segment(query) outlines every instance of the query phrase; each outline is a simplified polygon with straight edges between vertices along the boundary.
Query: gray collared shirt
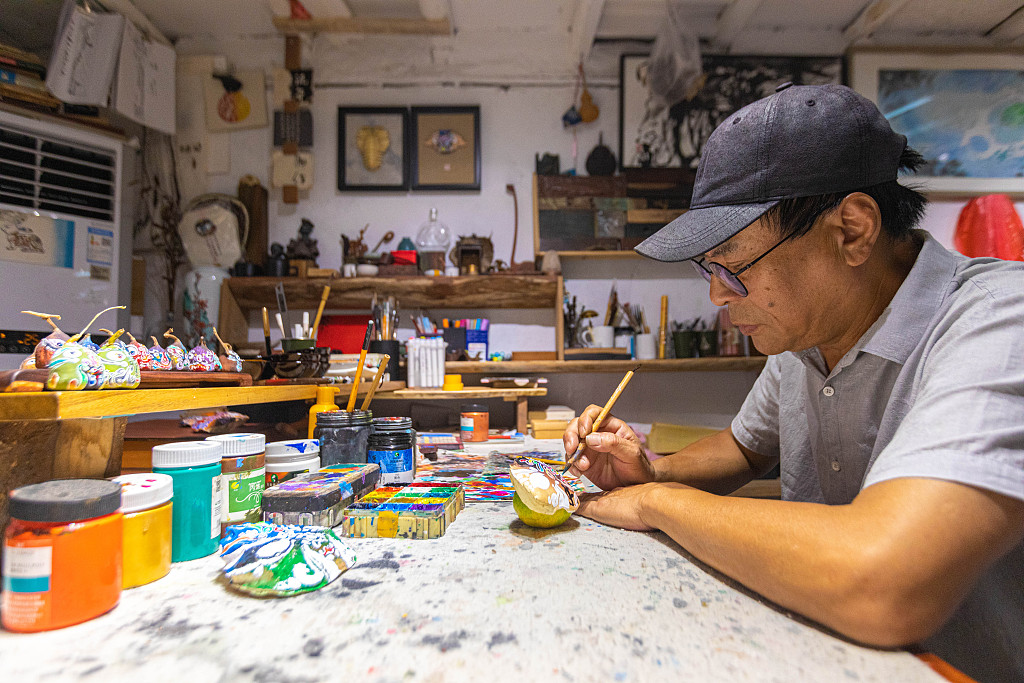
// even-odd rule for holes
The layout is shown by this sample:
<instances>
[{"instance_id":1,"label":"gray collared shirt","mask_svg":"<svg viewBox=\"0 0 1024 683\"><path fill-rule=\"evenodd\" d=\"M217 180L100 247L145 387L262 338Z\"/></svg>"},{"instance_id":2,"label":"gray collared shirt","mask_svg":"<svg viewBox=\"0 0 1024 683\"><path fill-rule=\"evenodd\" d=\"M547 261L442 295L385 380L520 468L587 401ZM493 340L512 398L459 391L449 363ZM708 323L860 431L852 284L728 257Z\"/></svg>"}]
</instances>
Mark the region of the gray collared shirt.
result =
<instances>
[{"instance_id":1,"label":"gray collared shirt","mask_svg":"<svg viewBox=\"0 0 1024 683\"><path fill-rule=\"evenodd\" d=\"M783 499L831 504L849 504L863 487L901 477L925 477L954 481L1024 500L1024 264L990 259L968 259L944 248L928 234L918 231L924 242L913 268L883 314L829 373L817 348L771 356L731 426L737 441L758 454L779 459ZM1024 680L1024 546L1020 544L989 569L951 619L924 646L980 681Z\"/></svg>"}]
</instances>

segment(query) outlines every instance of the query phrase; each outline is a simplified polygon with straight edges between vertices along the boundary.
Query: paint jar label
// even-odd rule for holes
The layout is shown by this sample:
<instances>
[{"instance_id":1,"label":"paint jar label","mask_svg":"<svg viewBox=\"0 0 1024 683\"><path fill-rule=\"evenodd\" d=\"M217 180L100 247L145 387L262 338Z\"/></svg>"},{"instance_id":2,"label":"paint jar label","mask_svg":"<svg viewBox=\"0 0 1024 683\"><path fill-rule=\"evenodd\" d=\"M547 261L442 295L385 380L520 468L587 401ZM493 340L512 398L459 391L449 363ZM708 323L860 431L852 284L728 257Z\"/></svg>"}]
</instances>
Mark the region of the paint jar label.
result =
<instances>
[{"instance_id":1,"label":"paint jar label","mask_svg":"<svg viewBox=\"0 0 1024 683\"><path fill-rule=\"evenodd\" d=\"M375 463L379 465L381 471L379 485L386 485L394 483L411 483L413 479L413 451L411 447L399 450L369 450L367 454L367 463Z\"/></svg>"},{"instance_id":2,"label":"paint jar label","mask_svg":"<svg viewBox=\"0 0 1024 683\"><path fill-rule=\"evenodd\" d=\"M248 517L244 514L254 510L258 513L254 521L258 521L258 516L265 485L265 470L261 468L250 472L225 475L225 483L226 513L223 521L230 522L244 521Z\"/></svg>"},{"instance_id":3,"label":"paint jar label","mask_svg":"<svg viewBox=\"0 0 1024 683\"><path fill-rule=\"evenodd\" d=\"M1 609L6 627L13 628L30 628L50 622L50 587L52 571L52 545L23 546L7 544L4 549L2 566L3 574L3 591Z\"/></svg>"},{"instance_id":4,"label":"paint jar label","mask_svg":"<svg viewBox=\"0 0 1024 683\"><path fill-rule=\"evenodd\" d=\"M309 473L310 471L307 467L307 469L285 472L267 472L265 475L265 487L269 488L294 478L299 475Z\"/></svg>"},{"instance_id":5,"label":"paint jar label","mask_svg":"<svg viewBox=\"0 0 1024 683\"><path fill-rule=\"evenodd\" d=\"M211 538L219 538L221 534L221 524L223 515L222 492L222 480L221 476L213 476L212 481L211 518Z\"/></svg>"}]
</instances>

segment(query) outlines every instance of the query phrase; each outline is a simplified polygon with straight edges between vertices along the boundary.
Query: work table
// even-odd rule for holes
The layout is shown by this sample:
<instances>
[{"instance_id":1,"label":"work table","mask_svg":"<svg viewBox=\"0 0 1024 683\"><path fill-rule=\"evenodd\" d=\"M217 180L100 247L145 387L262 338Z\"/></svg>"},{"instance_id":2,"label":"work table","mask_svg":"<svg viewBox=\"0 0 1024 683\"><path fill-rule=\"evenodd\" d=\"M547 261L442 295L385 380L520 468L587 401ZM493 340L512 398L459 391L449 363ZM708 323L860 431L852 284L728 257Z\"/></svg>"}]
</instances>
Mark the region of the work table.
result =
<instances>
[{"instance_id":1,"label":"work table","mask_svg":"<svg viewBox=\"0 0 1024 683\"><path fill-rule=\"evenodd\" d=\"M621 531L576 516L560 528L544 530L522 526L509 503L470 504L438 540L348 539L359 562L329 586L317 592L286 599L258 599L234 593L218 581L220 561L216 556L174 565L167 578L123 593L120 605L105 616L64 630L29 635L0 632L0 654L5 680L183 680L195 683L210 681L464 680L484 678L490 681L555 680L597 681L706 680L751 681L944 681L909 653L873 650L845 642L790 617L694 564L666 534Z\"/></svg>"}]
</instances>

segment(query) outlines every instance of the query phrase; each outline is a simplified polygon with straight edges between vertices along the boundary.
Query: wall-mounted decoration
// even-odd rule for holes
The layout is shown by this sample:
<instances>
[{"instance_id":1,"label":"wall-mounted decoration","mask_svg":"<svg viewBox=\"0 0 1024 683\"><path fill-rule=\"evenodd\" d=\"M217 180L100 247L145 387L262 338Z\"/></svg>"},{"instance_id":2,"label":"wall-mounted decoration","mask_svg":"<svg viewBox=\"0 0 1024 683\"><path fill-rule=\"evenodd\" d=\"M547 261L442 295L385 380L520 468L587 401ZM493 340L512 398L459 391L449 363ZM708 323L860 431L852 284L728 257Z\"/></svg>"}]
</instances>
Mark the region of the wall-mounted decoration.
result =
<instances>
[{"instance_id":1,"label":"wall-mounted decoration","mask_svg":"<svg viewBox=\"0 0 1024 683\"><path fill-rule=\"evenodd\" d=\"M403 107L338 107L338 190L343 191L403 191L409 188L408 110Z\"/></svg>"},{"instance_id":2,"label":"wall-mounted decoration","mask_svg":"<svg viewBox=\"0 0 1024 683\"><path fill-rule=\"evenodd\" d=\"M620 105L619 158L621 168L670 167L696 168L705 142L717 125L735 111L756 100L771 94L779 84L789 81L798 85L841 83L843 74L842 57L735 56L731 55L706 55L702 57L705 82L696 95L669 108L658 108L650 98L646 85L647 55L626 54L620 60Z\"/></svg>"},{"instance_id":3,"label":"wall-mounted decoration","mask_svg":"<svg viewBox=\"0 0 1024 683\"><path fill-rule=\"evenodd\" d=\"M853 52L850 62L851 86L874 101L896 131L907 136L909 145L924 156L926 165L908 178L930 192L966 195L1024 192L1024 64L1019 53L902 51L865 51Z\"/></svg>"},{"instance_id":4,"label":"wall-mounted decoration","mask_svg":"<svg viewBox=\"0 0 1024 683\"><path fill-rule=\"evenodd\" d=\"M456 106L450 107L421 106L412 108L410 128L411 152L411 182L413 190L432 191L479 191L481 180L480 112L478 106Z\"/></svg>"},{"instance_id":5,"label":"wall-mounted decoration","mask_svg":"<svg viewBox=\"0 0 1024 683\"><path fill-rule=\"evenodd\" d=\"M204 82L204 97L206 105L206 124L208 132L226 132L243 129L264 127L268 125L264 76L263 71L255 70L230 74L211 74Z\"/></svg>"}]
</instances>

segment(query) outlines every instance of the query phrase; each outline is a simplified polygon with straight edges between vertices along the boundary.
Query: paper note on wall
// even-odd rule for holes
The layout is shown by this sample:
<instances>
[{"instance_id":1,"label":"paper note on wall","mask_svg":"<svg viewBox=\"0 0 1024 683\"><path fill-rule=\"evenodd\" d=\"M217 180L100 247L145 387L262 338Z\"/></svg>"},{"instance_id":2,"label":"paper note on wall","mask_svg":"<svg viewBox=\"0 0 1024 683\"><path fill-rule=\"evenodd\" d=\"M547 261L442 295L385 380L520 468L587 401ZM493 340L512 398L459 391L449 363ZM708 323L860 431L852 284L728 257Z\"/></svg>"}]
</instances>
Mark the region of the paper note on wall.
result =
<instances>
[{"instance_id":1,"label":"paper note on wall","mask_svg":"<svg viewBox=\"0 0 1024 683\"><path fill-rule=\"evenodd\" d=\"M172 48L146 40L142 33L131 22L126 22L123 33L118 63L114 107L127 117L146 126L168 134L175 134L175 99L174 94L175 54Z\"/></svg>"}]
</instances>

